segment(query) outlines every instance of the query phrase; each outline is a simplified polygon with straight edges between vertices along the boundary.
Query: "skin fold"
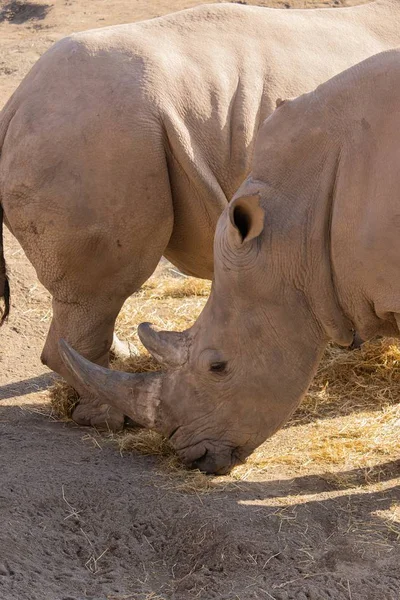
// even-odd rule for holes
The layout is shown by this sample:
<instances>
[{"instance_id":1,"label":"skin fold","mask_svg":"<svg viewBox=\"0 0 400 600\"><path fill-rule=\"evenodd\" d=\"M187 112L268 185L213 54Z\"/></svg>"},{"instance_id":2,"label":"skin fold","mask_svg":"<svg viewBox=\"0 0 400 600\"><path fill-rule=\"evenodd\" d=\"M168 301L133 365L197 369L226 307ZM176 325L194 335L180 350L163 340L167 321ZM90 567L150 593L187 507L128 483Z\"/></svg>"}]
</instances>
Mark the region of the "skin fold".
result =
<instances>
[{"instance_id":1,"label":"skin fold","mask_svg":"<svg viewBox=\"0 0 400 600\"><path fill-rule=\"evenodd\" d=\"M53 299L53 318L42 355L43 362L68 380L82 395L73 417L79 423L117 429L123 425L124 414L87 390L65 367L57 346L61 337L91 361L107 368L116 318L125 300L149 278L163 254L185 273L204 278L213 277L213 239L217 221L235 191L249 173L256 134L262 121L271 114L277 99L299 95L368 56L400 44L400 1L381 0L362 6L331 10L283 10L227 4L204 6L144 22L78 33L58 42L37 62L0 114L0 199L4 221L18 240ZM7 282L0 247L0 294L7 298ZM115 339L114 350L122 349Z\"/></svg>"}]
</instances>

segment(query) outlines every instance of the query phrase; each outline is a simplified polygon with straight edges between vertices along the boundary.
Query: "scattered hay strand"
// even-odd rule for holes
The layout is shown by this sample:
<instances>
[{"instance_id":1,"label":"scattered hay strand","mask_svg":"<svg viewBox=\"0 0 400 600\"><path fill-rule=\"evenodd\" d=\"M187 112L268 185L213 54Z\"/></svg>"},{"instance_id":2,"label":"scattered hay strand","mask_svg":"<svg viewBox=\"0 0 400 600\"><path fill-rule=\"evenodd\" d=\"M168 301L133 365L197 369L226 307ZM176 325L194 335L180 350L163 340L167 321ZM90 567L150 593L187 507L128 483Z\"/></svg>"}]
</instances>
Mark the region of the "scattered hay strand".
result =
<instances>
[{"instance_id":1,"label":"scattered hay strand","mask_svg":"<svg viewBox=\"0 0 400 600\"><path fill-rule=\"evenodd\" d=\"M168 474L170 481L165 487L190 493L206 493L217 489L215 481L217 478L206 476L198 470L188 470L184 468L173 448L165 438L156 432L140 429L133 432L124 433L117 437L117 442L121 452L132 452L147 456L155 456L161 459L159 464L163 473ZM221 490L219 485L218 489Z\"/></svg>"},{"instance_id":2,"label":"scattered hay strand","mask_svg":"<svg viewBox=\"0 0 400 600\"><path fill-rule=\"evenodd\" d=\"M396 541L400 541L400 504L394 504L387 510L381 511L379 510L375 512L375 515L379 517L383 520L384 525L389 532Z\"/></svg>"}]
</instances>

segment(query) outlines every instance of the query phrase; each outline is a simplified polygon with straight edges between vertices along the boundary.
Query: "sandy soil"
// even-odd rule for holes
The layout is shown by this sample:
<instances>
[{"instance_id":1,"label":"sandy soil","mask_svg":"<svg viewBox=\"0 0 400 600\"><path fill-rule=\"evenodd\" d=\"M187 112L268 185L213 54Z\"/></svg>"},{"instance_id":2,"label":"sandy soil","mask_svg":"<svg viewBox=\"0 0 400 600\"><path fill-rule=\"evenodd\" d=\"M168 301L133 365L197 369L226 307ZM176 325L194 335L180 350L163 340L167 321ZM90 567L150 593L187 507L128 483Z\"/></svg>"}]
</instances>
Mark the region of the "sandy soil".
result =
<instances>
[{"instance_id":1,"label":"sandy soil","mask_svg":"<svg viewBox=\"0 0 400 600\"><path fill-rule=\"evenodd\" d=\"M341 473L343 484L303 468L295 477L291 471L255 473L246 480L220 479L212 493L205 495L178 490L169 474L159 468L156 458L119 453L114 443L97 433L57 421L51 416L47 389L53 377L38 360L50 318L50 300L15 240L6 234L7 259L12 283L13 307L11 319L0 335L0 600L145 600L233 599L318 600L398 600L400 596L400 530L397 521L389 519L400 499L399 461L381 459L378 482L368 486L363 472ZM28 3L0 2L0 107L35 61L54 41L73 31L152 17L197 4L196 0L51 0L38 6ZM311 5L312 1L291 0L263 4L300 6ZM313 5L335 5L357 2L320 2ZM298 428L297 435L307 435L307 429ZM349 475L356 483L348 488Z\"/></svg>"}]
</instances>

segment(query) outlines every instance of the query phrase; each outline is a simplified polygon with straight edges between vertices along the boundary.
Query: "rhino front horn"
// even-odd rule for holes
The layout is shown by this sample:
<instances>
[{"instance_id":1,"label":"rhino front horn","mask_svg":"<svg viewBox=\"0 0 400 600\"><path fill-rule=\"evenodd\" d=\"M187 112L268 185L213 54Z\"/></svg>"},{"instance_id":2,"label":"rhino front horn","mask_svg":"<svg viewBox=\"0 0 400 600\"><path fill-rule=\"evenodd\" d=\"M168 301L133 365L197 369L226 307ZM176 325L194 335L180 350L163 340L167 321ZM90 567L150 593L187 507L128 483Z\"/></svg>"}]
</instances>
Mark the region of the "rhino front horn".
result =
<instances>
[{"instance_id":1,"label":"rhino front horn","mask_svg":"<svg viewBox=\"0 0 400 600\"><path fill-rule=\"evenodd\" d=\"M61 339L59 343L59 352L66 367L77 383L79 388L94 396L99 398L108 404L118 409L138 424L151 429L159 429L157 425L160 421L159 417L160 396L162 381L162 373L143 373L131 374L108 369L90 362L74 350L66 341Z\"/></svg>"},{"instance_id":2,"label":"rhino front horn","mask_svg":"<svg viewBox=\"0 0 400 600\"><path fill-rule=\"evenodd\" d=\"M159 331L150 323L146 322L140 324L138 328L138 334L142 343L154 358L163 366L169 368L177 368L183 365L188 360L188 338L187 333L181 332Z\"/></svg>"}]
</instances>

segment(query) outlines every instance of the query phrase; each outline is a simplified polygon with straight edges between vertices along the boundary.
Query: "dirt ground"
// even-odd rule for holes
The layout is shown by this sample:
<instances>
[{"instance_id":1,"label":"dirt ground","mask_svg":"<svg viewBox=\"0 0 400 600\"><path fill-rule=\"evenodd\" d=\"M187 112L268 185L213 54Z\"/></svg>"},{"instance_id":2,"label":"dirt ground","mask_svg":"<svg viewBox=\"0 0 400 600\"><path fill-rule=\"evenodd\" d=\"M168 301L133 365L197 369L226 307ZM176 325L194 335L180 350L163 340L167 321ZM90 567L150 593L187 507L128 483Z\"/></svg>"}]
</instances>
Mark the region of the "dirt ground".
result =
<instances>
[{"instance_id":1,"label":"dirt ground","mask_svg":"<svg viewBox=\"0 0 400 600\"><path fill-rule=\"evenodd\" d=\"M50 410L48 390L54 377L38 360L50 319L50 300L16 241L6 233L6 254L12 286L12 314L0 337L0 600L189 600L193 598L231 600L400 600L400 461L383 450L372 467L346 469L342 461L334 479L309 465L250 470L244 475L216 479L211 493L180 487L156 457L119 452L115 442L94 432L55 419ZM39 5L26 2L0 2L0 103L1 107L32 65L51 44L70 32L153 17L200 3L194 0L50 0ZM285 429L273 443L289 448L292 438L308 436L313 427L325 428L329 420ZM308 6L354 4L358 2L279 0L257 4L281 6Z\"/></svg>"}]
</instances>

